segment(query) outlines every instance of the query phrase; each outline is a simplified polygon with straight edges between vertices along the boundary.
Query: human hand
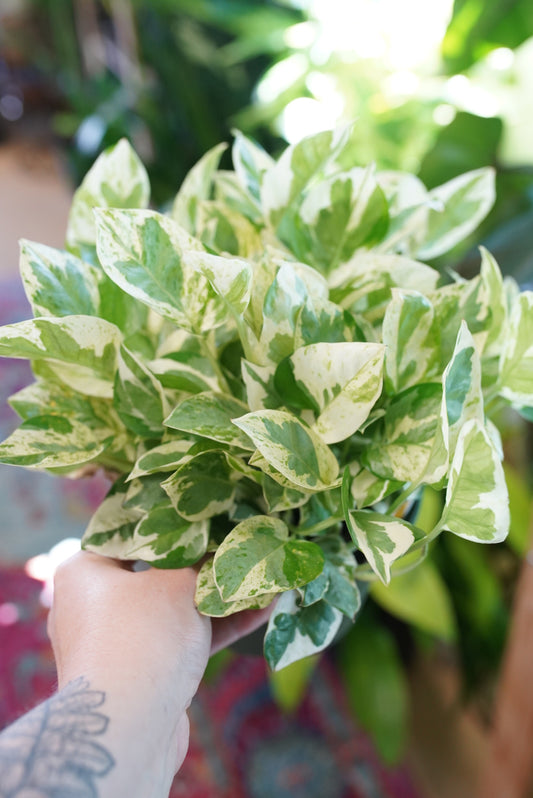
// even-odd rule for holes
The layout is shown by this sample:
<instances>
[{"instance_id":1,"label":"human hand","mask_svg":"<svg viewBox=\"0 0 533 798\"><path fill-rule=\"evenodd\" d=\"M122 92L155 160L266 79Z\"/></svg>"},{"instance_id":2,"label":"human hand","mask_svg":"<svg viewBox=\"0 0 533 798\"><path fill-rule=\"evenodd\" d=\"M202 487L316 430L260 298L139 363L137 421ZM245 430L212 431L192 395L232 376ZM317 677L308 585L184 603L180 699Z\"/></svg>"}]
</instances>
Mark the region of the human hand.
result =
<instances>
[{"instance_id":1,"label":"human hand","mask_svg":"<svg viewBox=\"0 0 533 798\"><path fill-rule=\"evenodd\" d=\"M60 566L56 574L53 606L49 618L49 632L56 660L60 688L84 675L96 689L106 691L111 719L109 734L114 730L115 747L136 771L144 761L153 773L154 762L158 762L164 785L172 777L183 761L188 745L188 723L186 712L202 678L210 653L220 649L257 627L268 618L269 610L243 613L213 622L198 613L194 605L196 574L195 569L132 571L126 564L87 552L80 552ZM125 785L121 782L112 788L124 792ZM137 790L140 783L138 774L135 784Z\"/></svg>"}]
</instances>

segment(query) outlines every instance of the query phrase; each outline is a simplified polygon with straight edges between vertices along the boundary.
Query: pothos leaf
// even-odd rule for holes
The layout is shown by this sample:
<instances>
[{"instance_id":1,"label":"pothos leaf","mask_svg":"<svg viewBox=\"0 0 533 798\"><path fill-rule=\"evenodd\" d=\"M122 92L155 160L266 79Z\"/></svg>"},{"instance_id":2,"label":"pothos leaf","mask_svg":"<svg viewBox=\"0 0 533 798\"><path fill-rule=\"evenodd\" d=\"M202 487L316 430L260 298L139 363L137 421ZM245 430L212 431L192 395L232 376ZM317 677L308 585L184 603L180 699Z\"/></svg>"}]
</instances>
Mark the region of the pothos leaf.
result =
<instances>
[{"instance_id":1,"label":"pothos leaf","mask_svg":"<svg viewBox=\"0 0 533 798\"><path fill-rule=\"evenodd\" d=\"M194 457L179 467L177 471L166 480L162 484L178 514L190 521L201 521L229 510L234 503L235 483L239 477L229 465L225 453L217 451L208 451Z\"/></svg>"},{"instance_id":2,"label":"pothos leaf","mask_svg":"<svg viewBox=\"0 0 533 798\"><path fill-rule=\"evenodd\" d=\"M175 429L209 438L226 444L253 451L255 447L247 435L232 423L232 418L239 415L246 409L245 405L232 397L210 392L205 392L186 399L177 406L165 421L165 426Z\"/></svg>"},{"instance_id":3,"label":"pothos leaf","mask_svg":"<svg viewBox=\"0 0 533 798\"><path fill-rule=\"evenodd\" d=\"M39 318L4 326L0 330L0 356L38 360L46 360L49 364L69 386L85 394L108 398L112 397L112 381L115 375L118 349L122 336L117 327L96 317L78 315L61 318Z\"/></svg>"},{"instance_id":4,"label":"pothos leaf","mask_svg":"<svg viewBox=\"0 0 533 798\"><path fill-rule=\"evenodd\" d=\"M124 291L150 307L164 317L193 333L200 333L212 329L224 321L226 313L225 308L208 281L196 268L196 260L191 263L187 253L202 251L201 244L169 218L153 211L127 210L96 211L98 256L107 275Z\"/></svg>"},{"instance_id":5,"label":"pothos leaf","mask_svg":"<svg viewBox=\"0 0 533 798\"><path fill-rule=\"evenodd\" d=\"M282 399L289 405L306 406L315 410L317 417L313 427L326 443L334 443L345 439L355 432L366 419L381 392L384 351L383 344L353 343L319 343L300 348L277 368L275 384Z\"/></svg>"},{"instance_id":6,"label":"pothos leaf","mask_svg":"<svg viewBox=\"0 0 533 798\"><path fill-rule=\"evenodd\" d=\"M206 552L208 540L208 522L204 520L192 523L180 517L168 501L166 504L154 506L137 524L123 556L129 559L138 559L149 563L158 568L181 568L193 565L199 561Z\"/></svg>"},{"instance_id":7,"label":"pothos leaf","mask_svg":"<svg viewBox=\"0 0 533 798\"><path fill-rule=\"evenodd\" d=\"M386 585L390 580L390 570L393 563L407 552L416 539L421 537L414 527L405 521L375 512L362 510L349 512L350 523L349 527L354 536L354 542L363 553L372 569Z\"/></svg>"},{"instance_id":8,"label":"pothos leaf","mask_svg":"<svg viewBox=\"0 0 533 798\"><path fill-rule=\"evenodd\" d=\"M270 617L264 643L264 650L266 661L275 672L294 662L323 650L332 642L340 628L344 615L325 601L318 601L310 606L304 607L299 606L297 592L293 590L282 594L277 603Z\"/></svg>"},{"instance_id":9,"label":"pothos leaf","mask_svg":"<svg viewBox=\"0 0 533 798\"><path fill-rule=\"evenodd\" d=\"M497 543L505 539L509 530L510 520L507 489L503 470L499 456L486 431L478 419L474 418L466 421L459 434L451 466L445 505L441 522L442 527L464 538L481 542Z\"/></svg>"},{"instance_id":10,"label":"pothos leaf","mask_svg":"<svg viewBox=\"0 0 533 798\"><path fill-rule=\"evenodd\" d=\"M96 233L93 212L93 208L144 208L148 205L150 193L149 179L145 169L138 157L127 141L124 138L101 154L89 171L75 193L69 217L67 231L67 242L69 249L75 253L93 252L96 242Z\"/></svg>"},{"instance_id":11,"label":"pothos leaf","mask_svg":"<svg viewBox=\"0 0 533 798\"><path fill-rule=\"evenodd\" d=\"M99 315L100 300L99 287L100 273L98 269L69 253L22 239L21 244L20 271L25 291L35 316L51 316L60 317L77 314L95 316Z\"/></svg>"},{"instance_id":12,"label":"pothos leaf","mask_svg":"<svg viewBox=\"0 0 533 798\"><path fill-rule=\"evenodd\" d=\"M95 459L108 447L113 438L113 432L105 428L93 429L73 419L52 415L33 416L20 425L0 446L0 462L7 464L38 468L69 467L87 462Z\"/></svg>"},{"instance_id":13,"label":"pothos leaf","mask_svg":"<svg viewBox=\"0 0 533 798\"><path fill-rule=\"evenodd\" d=\"M321 572L324 564L324 557L320 548L312 542L289 538L287 526L279 519L266 516L256 516L239 523L223 541L216 552L214 560L214 570L215 580L223 600L230 601L245 599L266 593L270 594L285 591L309 582Z\"/></svg>"},{"instance_id":14,"label":"pothos leaf","mask_svg":"<svg viewBox=\"0 0 533 798\"><path fill-rule=\"evenodd\" d=\"M161 385L147 367L130 351L123 344L119 351L118 368L114 388L114 405L119 416L127 428L136 434L148 438L160 437L163 431L163 420L166 409L166 402Z\"/></svg>"},{"instance_id":15,"label":"pothos leaf","mask_svg":"<svg viewBox=\"0 0 533 798\"><path fill-rule=\"evenodd\" d=\"M234 419L234 423L248 435L268 462L296 486L309 490L319 491L332 486L338 475L338 463L333 453L314 432L292 415L284 411L263 410Z\"/></svg>"},{"instance_id":16,"label":"pothos leaf","mask_svg":"<svg viewBox=\"0 0 533 798\"><path fill-rule=\"evenodd\" d=\"M203 614L213 617L224 617L246 609L260 609L268 607L277 594L263 594L236 601L223 601L215 581L213 569L213 560L209 559L203 564L198 575L196 587L195 601L199 611Z\"/></svg>"},{"instance_id":17,"label":"pothos leaf","mask_svg":"<svg viewBox=\"0 0 533 798\"><path fill-rule=\"evenodd\" d=\"M217 145L208 151L189 172L185 178L173 204L171 215L176 222L195 236L196 232L197 215L199 203L210 198L213 185L213 179L221 157L227 145L223 143Z\"/></svg>"}]
</instances>

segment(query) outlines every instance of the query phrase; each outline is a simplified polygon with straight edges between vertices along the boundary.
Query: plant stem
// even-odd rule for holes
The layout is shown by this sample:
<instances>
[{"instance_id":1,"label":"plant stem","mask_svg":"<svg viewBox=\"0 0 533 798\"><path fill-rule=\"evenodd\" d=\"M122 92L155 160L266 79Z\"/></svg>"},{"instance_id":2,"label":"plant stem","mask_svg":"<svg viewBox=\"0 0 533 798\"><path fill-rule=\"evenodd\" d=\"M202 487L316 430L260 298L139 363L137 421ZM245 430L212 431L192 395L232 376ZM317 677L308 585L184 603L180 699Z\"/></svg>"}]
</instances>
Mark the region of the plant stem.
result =
<instances>
[{"instance_id":1,"label":"plant stem","mask_svg":"<svg viewBox=\"0 0 533 798\"><path fill-rule=\"evenodd\" d=\"M416 489L419 485L412 485L412 483L408 483L408 485L400 494L397 498L390 506L388 509L388 514L393 514L407 499Z\"/></svg>"},{"instance_id":2,"label":"plant stem","mask_svg":"<svg viewBox=\"0 0 533 798\"><path fill-rule=\"evenodd\" d=\"M216 354L212 331L200 339L202 343L202 347L205 355L209 361L218 380L221 391L231 395L231 391L220 367Z\"/></svg>"},{"instance_id":3,"label":"plant stem","mask_svg":"<svg viewBox=\"0 0 533 798\"><path fill-rule=\"evenodd\" d=\"M293 527L292 530L295 534L304 535L311 535L325 530L336 524L340 523L344 520L344 516L331 516L309 527L305 528Z\"/></svg>"}]
</instances>

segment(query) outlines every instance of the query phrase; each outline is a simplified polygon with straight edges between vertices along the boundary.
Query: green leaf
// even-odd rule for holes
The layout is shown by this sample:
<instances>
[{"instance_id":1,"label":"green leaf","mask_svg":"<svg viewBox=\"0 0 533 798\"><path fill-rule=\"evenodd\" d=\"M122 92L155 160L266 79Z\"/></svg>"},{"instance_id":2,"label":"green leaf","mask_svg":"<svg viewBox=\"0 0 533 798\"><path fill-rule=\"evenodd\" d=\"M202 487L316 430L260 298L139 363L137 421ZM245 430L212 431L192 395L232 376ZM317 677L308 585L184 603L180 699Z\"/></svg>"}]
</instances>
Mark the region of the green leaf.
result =
<instances>
[{"instance_id":1,"label":"green leaf","mask_svg":"<svg viewBox=\"0 0 533 798\"><path fill-rule=\"evenodd\" d=\"M23 420L42 415L53 415L75 420L89 427L95 428L112 424L112 410L110 402L86 396L73 391L66 386L46 380L40 379L9 397L8 403L19 415Z\"/></svg>"},{"instance_id":2,"label":"green leaf","mask_svg":"<svg viewBox=\"0 0 533 798\"><path fill-rule=\"evenodd\" d=\"M249 362L243 358L241 362L242 377L246 390L247 404L252 411L267 409L275 409L281 403L274 384L274 377L276 368L273 363L265 366L259 366Z\"/></svg>"},{"instance_id":3,"label":"green leaf","mask_svg":"<svg viewBox=\"0 0 533 798\"><path fill-rule=\"evenodd\" d=\"M82 539L82 548L107 556L121 559L125 558L124 553L128 548L136 526L143 514L139 509L125 509L122 504L125 497L124 485L120 482L114 485L109 493L92 517Z\"/></svg>"},{"instance_id":4,"label":"green leaf","mask_svg":"<svg viewBox=\"0 0 533 798\"><path fill-rule=\"evenodd\" d=\"M93 212L93 208L144 208L148 205L150 193L148 176L144 167L126 139L122 139L118 143L101 154L87 174L74 196L67 227L67 243L70 250L77 254L87 249L92 252L96 243L96 233Z\"/></svg>"},{"instance_id":5,"label":"green leaf","mask_svg":"<svg viewBox=\"0 0 533 798\"><path fill-rule=\"evenodd\" d=\"M147 367L130 351L123 344L119 351L118 368L114 388L114 405L120 418L127 428L136 434L146 438L153 438L160 437L164 430L163 421L166 409L166 402L161 385Z\"/></svg>"},{"instance_id":6,"label":"green leaf","mask_svg":"<svg viewBox=\"0 0 533 798\"><path fill-rule=\"evenodd\" d=\"M429 208L427 222L427 230L423 242L417 252L417 257L422 260L430 260L450 250L469 235L487 215L494 203L495 195L495 172L490 166L465 173L432 190L429 194Z\"/></svg>"},{"instance_id":7,"label":"green leaf","mask_svg":"<svg viewBox=\"0 0 533 798\"><path fill-rule=\"evenodd\" d=\"M439 572L433 563L427 559L408 572L394 577L388 586L376 581L371 585L370 592L373 599L389 613L443 640L452 641L456 638L456 623L449 591Z\"/></svg>"},{"instance_id":8,"label":"green leaf","mask_svg":"<svg viewBox=\"0 0 533 798\"><path fill-rule=\"evenodd\" d=\"M246 261L202 252L190 252L188 256L188 262L204 275L209 281L216 294L226 303L234 314L241 315L245 311L250 299L250 293L252 278L252 268Z\"/></svg>"},{"instance_id":9,"label":"green leaf","mask_svg":"<svg viewBox=\"0 0 533 798\"><path fill-rule=\"evenodd\" d=\"M257 229L240 211L228 207L221 201L204 201L199 206L197 216L196 234L206 248L221 255L234 255L249 258L253 257L261 252L263 248L263 241Z\"/></svg>"},{"instance_id":10,"label":"green leaf","mask_svg":"<svg viewBox=\"0 0 533 798\"><path fill-rule=\"evenodd\" d=\"M515 468L510 463L504 463L504 472L509 494L510 516L510 526L507 544L519 557L526 557L530 543L530 525L533 512L533 504L526 474Z\"/></svg>"},{"instance_id":11,"label":"green leaf","mask_svg":"<svg viewBox=\"0 0 533 798\"><path fill-rule=\"evenodd\" d=\"M177 466L183 461L192 445L192 441L181 439L166 442L154 447L140 456L137 461L128 479L132 479L154 473L158 472L175 471Z\"/></svg>"},{"instance_id":12,"label":"green leaf","mask_svg":"<svg viewBox=\"0 0 533 798\"><path fill-rule=\"evenodd\" d=\"M266 460L277 470L295 485L308 490L319 491L333 486L338 475L338 463L333 453L312 430L306 427L296 418L287 412L274 410L263 410L234 419L234 423L250 437Z\"/></svg>"},{"instance_id":13,"label":"green leaf","mask_svg":"<svg viewBox=\"0 0 533 798\"><path fill-rule=\"evenodd\" d=\"M305 406L316 409L318 418L312 427L326 443L334 443L345 439L355 432L366 419L381 392L383 361L385 350L381 344L356 343L319 343L300 348L286 361L281 363L276 374L275 383L282 400L297 407Z\"/></svg>"},{"instance_id":14,"label":"green leaf","mask_svg":"<svg viewBox=\"0 0 533 798\"><path fill-rule=\"evenodd\" d=\"M428 381L436 372L440 359L440 354L438 334L433 325L434 317L433 307L427 298L416 291L408 291L396 289L385 313L383 324L383 343L386 347L385 366L387 390L393 395L418 383Z\"/></svg>"},{"instance_id":15,"label":"green leaf","mask_svg":"<svg viewBox=\"0 0 533 798\"><path fill-rule=\"evenodd\" d=\"M236 601L223 602L215 581L213 569L213 560L211 559L203 564L198 574L195 599L198 609L202 614L213 617L226 617L239 611L250 609L262 609L268 606L277 594L263 594Z\"/></svg>"},{"instance_id":16,"label":"green leaf","mask_svg":"<svg viewBox=\"0 0 533 798\"><path fill-rule=\"evenodd\" d=\"M114 432L104 427L93 429L73 419L69 419L54 415L41 415L30 418L22 423L0 446L0 462L7 464L38 468L69 467L85 463L98 457L111 443Z\"/></svg>"},{"instance_id":17,"label":"green leaf","mask_svg":"<svg viewBox=\"0 0 533 798\"><path fill-rule=\"evenodd\" d=\"M262 182L264 173L273 167L274 161L256 142L245 136L239 131L234 131L235 138L232 150L232 155L235 172L241 184L255 201L259 204Z\"/></svg>"},{"instance_id":18,"label":"green leaf","mask_svg":"<svg viewBox=\"0 0 533 798\"><path fill-rule=\"evenodd\" d=\"M169 503L167 494L161 487L161 474L153 474L132 480L127 482L127 490L124 498L123 505L126 509L134 508L145 513L158 506Z\"/></svg>"},{"instance_id":19,"label":"green leaf","mask_svg":"<svg viewBox=\"0 0 533 798\"><path fill-rule=\"evenodd\" d=\"M451 360L443 373L443 409L446 413L448 444L449 451L453 454L457 439L466 422L471 419L477 419L482 425L484 421L483 398L481 387L481 366L473 338L465 322L463 322L458 333L455 349Z\"/></svg>"},{"instance_id":20,"label":"green leaf","mask_svg":"<svg viewBox=\"0 0 533 798\"><path fill-rule=\"evenodd\" d=\"M383 760L389 765L399 762L406 747L408 738L408 686L398 651L392 634L374 618L367 619L363 615L339 645L339 665L346 686L349 703L362 727L370 734Z\"/></svg>"},{"instance_id":21,"label":"green leaf","mask_svg":"<svg viewBox=\"0 0 533 798\"><path fill-rule=\"evenodd\" d=\"M388 209L385 197L375 178L373 166L364 169L355 167L349 171L332 175L311 186L304 192L301 205L286 213L277 230L278 236L299 259L314 266L323 273L327 274L339 264L347 262L358 248L371 246L383 238L388 227Z\"/></svg>"},{"instance_id":22,"label":"green leaf","mask_svg":"<svg viewBox=\"0 0 533 798\"><path fill-rule=\"evenodd\" d=\"M188 363L169 357L164 358L158 358L149 362L148 366L163 387L194 394L200 393L204 391L215 390L219 387L217 377L204 373ZM192 361L198 360L193 357Z\"/></svg>"},{"instance_id":23,"label":"green leaf","mask_svg":"<svg viewBox=\"0 0 533 798\"><path fill-rule=\"evenodd\" d=\"M398 481L380 478L365 468L361 468L356 474L352 480L350 490L358 508L362 509L373 505L381 501L387 496L401 488L403 483Z\"/></svg>"},{"instance_id":24,"label":"green leaf","mask_svg":"<svg viewBox=\"0 0 533 798\"><path fill-rule=\"evenodd\" d=\"M232 418L241 414L247 409L245 405L232 397L210 392L205 392L186 399L175 408L164 423L168 427L204 437L244 449L253 451L255 447L247 436L232 423Z\"/></svg>"},{"instance_id":25,"label":"green leaf","mask_svg":"<svg viewBox=\"0 0 533 798\"><path fill-rule=\"evenodd\" d=\"M210 330L222 323L226 313L224 306L206 278L196 268L197 261L188 258L188 254L202 251L201 244L169 218L155 212L138 210L108 210L96 212L98 256L106 273L121 289L179 326L195 334Z\"/></svg>"},{"instance_id":26,"label":"green leaf","mask_svg":"<svg viewBox=\"0 0 533 798\"><path fill-rule=\"evenodd\" d=\"M210 198L213 186L213 179L221 157L227 146L224 142L209 150L187 174L174 201L171 214L172 218L180 225L191 233L196 234L197 215L199 203Z\"/></svg>"},{"instance_id":27,"label":"green leaf","mask_svg":"<svg viewBox=\"0 0 533 798\"><path fill-rule=\"evenodd\" d=\"M296 661L282 670L268 673L268 680L273 699L277 707L286 713L291 713L299 708L307 691L311 686L310 681L320 658L316 655Z\"/></svg>"},{"instance_id":28,"label":"green leaf","mask_svg":"<svg viewBox=\"0 0 533 798\"><path fill-rule=\"evenodd\" d=\"M496 260L485 248L480 247L482 258L480 274L482 283L487 297L487 303L490 309L490 321L487 338L485 342L483 353L485 357L494 354L499 355L506 338L507 322L507 305L502 275Z\"/></svg>"},{"instance_id":29,"label":"green leaf","mask_svg":"<svg viewBox=\"0 0 533 798\"><path fill-rule=\"evenodd\" d=\"M264 497L270 513L278 512L299 507L306 503L309 499L309 493L304 493L294 488L281 484L267 472L263 475L262 484ZM258 465L256 461L254 465Z\"/></svg>"},{"instance_id":30,"label":"green leaf","mask_svg":"<svg viewBox=\"0 0 533 798\"><path fill-rule=\"evenodd\" d=\"M236 526L219 546L214 559L214 576L223 601L236 601L267 593L278 593L303 585L315 578L321 572L324 565L324 557L320 549L316 544L306 541L289 539L287 526L279 519L260 515L245 520Z\"/></svg>"},{"instance_id":31,"label":"green leaf","mask_svg":"<svg viewBox=\"0 0 533 798\"><path fill-rule=\"evenodd\" d=\"M289 591L280 596L270 617L264 643L264 653L268 664L272 670L277 671L297 661L322 651L332 643L342 623L344 615L324 601L319 601L307 607L299 607L298 602L298 595L296 591Z\"/></svg>"},{"instance_id":32,"label":"green leaf","mask_svg":"<svg viewBox=\"0 0 533 798\"><path fill-rule=\"evenodd\" d=\"M263 322L259 342L264 359L261 364L265 365L270 361L276 363L293 352L297 345L295 339L298 317L307 297L306 286L291 265L284 263L280 268L266 293L263 306Z\"/></svg>"},{"instance_id":33,"label":"green leaf","mask_svg":"<svg viewBox=\"0 0 533 798\"><path fill-rule=\"evenodd\" d=\"M417 483L422 480L429 480L429 475L437 471L439 480L446 471L448 463L447 448L435 452L436 439L441 417L442 391L441 386L435 383L423 383L400 393L389 406L384 419L384 427L382 437L376 434L371 445L363 452L362 461L371 471L383 479L402 483L407 482Z\"/></svg>"},{"instance_id":34,"label":"green leaf","mask_svg":"<svg viewBox=\"0 0 533 798\"><path fill-rule=\"evenodd\" d=\"M525 291L515 298L510 314L510 321L500 363L500 393L516 407L533 406L533 291Z\"/></svg>"},{"instance_id":35,"label":"green leaf","mask_svg":"<svg viewBox=\"0 0 533 798\"><path fill-rule=\"evenodd\" d=\"M353 621L361 606L361 595L356 581L357 565L355 558L350 546L338 537L331 535L317 540L325 556L325 564L322 574L302 589L302 606L313 603L317 600L322 599L340 611L351 620ZM314 601L310 601L310 594L315 593ZM325 581L325 585L320 583L321 578Z\"/></svg>"},{"instance_id":36,"label":"green leaf","mask_svg":"<svg viewBox=\"0 0 533 798\"><path fill-rule=\"evenodd\" d=\"M22 239L21 244L20 271L25 291L35 316L50 316L61 317L71 315L86 315L95 316L99 315L99 270L69 253Z\"/></svg>"},{"instance_id":37,"label":"green leaf","mask_svg":"<svg viewBox=\"0 0 533 798\"><path fill-rule=\"evenodd\" d=\"M136 527L129 546L123 554L129 559L139 559L150 563L154 566L160 568L182 568L194 565L203 557L206 551L208 540L208 521L203 521L192 523L185 520L178 515L170 503L165 505L153 507L142 519Z\"/></svg>"},{"instance_id":38,"label":"green leaf","mask_svg":"<svg viewBox=\"0 0 533 798\"><path fill-rule=\"evenodd\" d=\"M405 521L375 512L361 510L363 511L351 511L348 516L351 522L350 529L354 536L354 541L365 556L372 569L386 585L391 579L391 565L408 551L411 546L420 535L412 525Z\"/></svg>"},{"instance_id":39,"label":"green leaf","mask_svg":"<svg viewBox=\"0 0 533 798\"><path fill-rule=\"evenodd\" d=\"M98 318L80 315L61 318L39 318L4 326L0 330L0 356L48 361L49 365L65 383L81 393L108 398L112 397L112 382L114 378L121 335L117 327Z\"/></svg>"},{"instance_id":40,"label":"green leaf","mask_svg":"<svg viewBox=\"0 0 533 798\"><path fill-rule=\"evenodd\" d=\"M209 451L200 454L181 465L175 473L161 484L179 515L190 521L200 521L230 510L234 503L235 482L238 477L232 470L224 453L217 451Z\"/></svg>"},{"instance_id":41,"label":"green leaf","mask_svg":"<svg viewBox=\"0 0 533 798\"><path fill-rule=\"evenodd\" d=\"M510 524L507 489L503 469L497 452L485 429L476 418L467 421L460 431L450 471L445 507L440 524L444 528L463 538L487 543L495 543L503 541L508 533Z\"/></svg>"},{"instance_id":42,"label":"green leaf","mask_svg":"<svg viewBox=\"0 0 533 798\"><path fill-rule=\"evenodd\" d=\"M322 176L327 165L333 161L346 142L352 126L332 131L325 131L306 137L297 143L286 148L279 159L264 172L261 187L261 204L264 215L276 227L282 218L285 210L301 200L302 193L306 185L317 175Z\"/></svg>"}]
</instances>

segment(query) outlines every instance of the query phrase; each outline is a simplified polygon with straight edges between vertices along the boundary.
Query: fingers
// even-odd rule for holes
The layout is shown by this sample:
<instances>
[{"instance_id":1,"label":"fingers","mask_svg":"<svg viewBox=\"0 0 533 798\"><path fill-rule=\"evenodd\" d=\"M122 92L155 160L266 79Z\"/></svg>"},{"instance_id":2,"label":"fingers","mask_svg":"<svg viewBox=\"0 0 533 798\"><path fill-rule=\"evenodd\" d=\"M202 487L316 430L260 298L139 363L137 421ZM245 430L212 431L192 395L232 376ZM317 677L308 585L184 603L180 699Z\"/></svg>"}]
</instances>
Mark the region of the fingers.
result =
<instances>
[{"instance_id":1,"label":"fingers","mask_svg":"<svg viewBox=\"0 0 533 798\"><path fill-rule=\"evenodd\" d=\"M226 618L212 619L212 637L211 654L214 654L254 631L266 623L270 616L274 607L274 602L268 607L261 610L247 610L237 613Z\"/></svg>"}]
</instances>

